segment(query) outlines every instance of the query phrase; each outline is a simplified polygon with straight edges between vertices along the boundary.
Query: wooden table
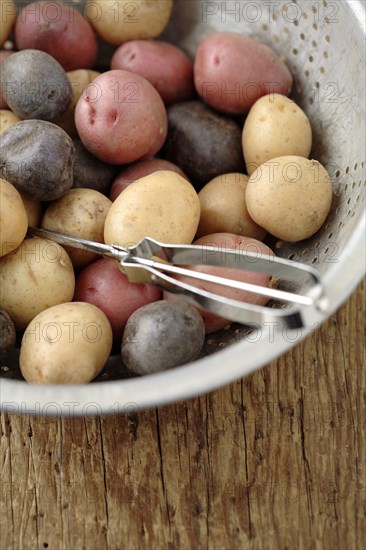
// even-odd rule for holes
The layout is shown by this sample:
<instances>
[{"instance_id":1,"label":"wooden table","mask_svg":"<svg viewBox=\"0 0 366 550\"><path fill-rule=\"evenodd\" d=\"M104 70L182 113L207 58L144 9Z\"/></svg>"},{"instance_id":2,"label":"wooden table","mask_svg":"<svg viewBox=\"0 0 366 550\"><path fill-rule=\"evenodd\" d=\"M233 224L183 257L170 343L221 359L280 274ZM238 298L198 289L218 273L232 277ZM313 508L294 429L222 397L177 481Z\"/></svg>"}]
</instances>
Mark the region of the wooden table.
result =
<instances>
[{"instance_id":1,"label":"wooden table","mask_svg":"<svg viewBox=\"0 0 366 550\"><path fill-rule=\"evenodd\" d=\"M303 343L278 360L252 375L218 391L193 400L136 414L98 418L56 419L2 415L1 452L1 550L16 549L124 550L145 549L161 550L186 549L306 549L353 550L366 548L365 518L365 289L364 283L340 311Z\"/></svg>"}]
</instances>

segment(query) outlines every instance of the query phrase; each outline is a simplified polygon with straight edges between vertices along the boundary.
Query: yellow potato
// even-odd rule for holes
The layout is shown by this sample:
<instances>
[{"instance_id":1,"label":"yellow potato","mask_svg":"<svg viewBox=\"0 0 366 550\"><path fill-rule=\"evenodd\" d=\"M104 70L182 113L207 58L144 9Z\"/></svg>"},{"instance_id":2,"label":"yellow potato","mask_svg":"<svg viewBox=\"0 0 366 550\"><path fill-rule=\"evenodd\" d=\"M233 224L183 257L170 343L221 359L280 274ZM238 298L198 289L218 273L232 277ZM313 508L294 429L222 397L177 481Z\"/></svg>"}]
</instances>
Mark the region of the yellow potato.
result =
<instances>
[{"instance_id":1,"label":"yellow potato","mask_svg":"<svg viewBox=\"0 0 366 550\"><path fill-rule=\"evenodd\" d=\"M201 237L215 233L230 233L254 238L262 241L266 235L266 231L260 227L250 218L245 201L245 191L249 177L240 173L230 173L216 177L205 185L198 194L201 206L201 213L200 220L197 232L197 237Z\"/></svg>"},{"instance_id":2,"label":"yellow potato","mask_svg":"<svg viewBox=\"0 0 366 550\"><path fill-rule=\"evenodd\" d=\"M71 84L73 92L72 99L66 110L54 123L56 124L66 131L73 139L78 138L78 133L75 124L74 116L75 114L75 108L78 101L87 87L100 73L96 71L87 69L79 69L67 72L67 76Z\"/></svg>"},{"instance_id":3,"label":"yellow potato","mask_svg":"<svg viewBox=\"0 0 366 550\"><path fill-rule=\"evenodd\" d=\"M30 324L24 334L21 346L19 363L23 376L28 382L40 384L80 384L89 382L101 371L109 356L112 346L112 331L109 321L103 312L94 305L80 302L74 302L54 306L39 314Z\"/></svg>"},{"instance_id":4,"label":"yellow potato","mask_svg":"<svg viewBox=\"0 0 366 550\"><path fill-rule=\"evenodd\" d=\"M145 39L157 37L163 32L170 18L173 5L173 0L140 0L133 2L130 0L88 0L83 12L85 17L89 19L97 34L105 41L116 46L128 41L136 39Z\"/></svg>"},{"instance_id":5,"label":"yellow potato","mask_svg":"<svg viewBox=\"0 0 366 550\"><path fill-rule=\"evenodd\" d=\"M0 306L6 310L17 328L23 329L39 313L52 306L61 303L70 301L73 297L75 285L75 277L71 262L65 250L60 245L45 239L32 238L24 240L17 250L0 259Z\"/></svg>"},{"instance_id":6,"label":"yellow potato","mask_svg":"<svg viewBox=\"0 0 366 550\"><path fill-rule=\"evenodd\" d=\"M3 256L15 250L21 243L25 237L28 227L28 221L26 211L20 195L16 188L12 184L1 178L0 179L0 256Z\"/></svg>"},{"instance_id":7,"label":"yellow potato","mask_svg":"<svg viewBox=\"0 0 366 550\"><path fill-rule=\"evenodd\" d=\"M14 113L10 110L6 110L4 109L0 110L0 134L1 134L6 130L15 124L21 121L21 119Z\"/></svg>"},{"instance_id":8,"label":"yellow potato","mask_svg":"<svg viewBox=\"0 0 366 550\"><path fill-rule=\"evenodd\" d=\"M20 194L21 198L25 208L28 220L29 227L39 227L41 221L42 215L42 206L41 202L31 198L21 193Z\"/></svg>"},{"instance_id":9,"label":"yellow potato","mask_svg":"<svg viewBox=\"0 0 366 550\"><path fill-rule=\"evenodd\" d=\"M242 139L243 151L248 175L252 174L256 168L268 160L281 156L294 155L308 157L310 153L312 142L312 132L309 120L306 115L298 105L287 97L280 94L270 94L262 97L253 105L246 119L243 130Z\"/></svg>"},{"instance_id":10,"label":"yellow potato","mask_svg":"<svg viewBox=\"0 0 366 550\"><path fill-rule=\"evenodd\" d=\"M0 3L0 47L4 44L8 37L12 29L16 19L16 8L13 0L1 0Z\"/></svg>"},{"instance_id":11,"label":"yellow potato","mask_svg":"<svg viewBox=\"0 0 366 550\"><path fill-rule=\"evenodd\" d=\"M285 241L295 242L308 238L318 231L324 222L330 210L332 199L332 185L328 172L317 160L310 160L297 156L284 156L272 159L261 165L250 177L246 190L246 202L249 213L255 222L276 237Z\"/></svg>"},{"instance_id":12,"label":"yellow potato","mask_svg":"<svg viewBox=\"0 0 366 550\"><path fill-rule=\"evenodd\" d=\"M112 203L109 199L96 190L81 188L71 189L66 195L50 204L44 214L41 224L42 228L55 231L98 242L103 243L104 225L106 217ZM65 247L69 255L75 269L81 269L93 261L98 255L69 247Z\"/></svg>"},{"instance_id":13,"label":"yellow potato","mask_svg":"<svg viewBox=\"0 0 366 550\"><path fill-rule=\"evenodd\" d=\"M196 192L191 184L177 173L169 171L159 171L142 178L132 183L120 194L112 205L107 216L105 223L104 237L107 244L134 245L144 237L151 237L166 243L188 244L193 241L198 225L200 213L200 203Z\"/></svg>"}]
</instances>

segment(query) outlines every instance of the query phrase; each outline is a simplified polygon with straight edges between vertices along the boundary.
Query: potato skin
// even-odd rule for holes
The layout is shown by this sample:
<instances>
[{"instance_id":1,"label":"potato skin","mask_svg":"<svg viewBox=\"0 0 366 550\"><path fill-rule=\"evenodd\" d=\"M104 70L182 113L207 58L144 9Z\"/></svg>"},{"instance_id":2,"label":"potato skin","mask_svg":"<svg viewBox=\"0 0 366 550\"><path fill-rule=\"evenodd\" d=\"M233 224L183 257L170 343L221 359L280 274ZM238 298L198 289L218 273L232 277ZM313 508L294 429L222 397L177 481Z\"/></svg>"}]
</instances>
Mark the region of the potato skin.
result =
<instances>
[{"instance_id":1,"label":"potato skin","mask_svg":"<svg viewBox=\"0 0 366 550\"><path fill-rule=\"evenodd\" d=\"M16 44L19 50L34 49L45 51L57 60L66 71L82 68L86 69L92 67L95 62L97 54L97 44L95 35L89 22L76 10L70 5L57 4L53 2L38 0L22 10L17 18L14 31Z\"/></svg>"},{"instance_id":2,"label":"potato skin","mask_svg":"<svg viewBox=\"0 0 366 550\"><path fill-rule=\"evenodd\" d=\"M139 0L138 3L127 0L88 0L84 11L98 35L108 43L117 46L130 40L153 38L161 34L166 26L170 18L173 6L173 0Z\"/></svg>"},{"instance_id":3,"label":"potato skin","mask_svg":"<svg viewBox=\"0 0 366 550\"><path fill-rule=\"evenodd\" d=\"M133 313L127 323L123 336L121 349L122 359L128 369L137 374L144 375L165 370L190 362L197 358L202 348L204 340L204 327L202 319L197 311L186 302L168 302L163 300L144 306Z\"/></svg>"},{"instance_id":4,"label":"potato skin","mask_svg":"<svg viewBox=\"0 0 366 550\"><path fill-rule=\"evenodd\" d=\"M157 287L150 284L142 284L130 283L125 274L120 270L118 262L109 258L103 258L86 267L77 277L74 297L74 301L92 303L101 309L110 321L113 333L113 339L115 344L119 346L121 342L123 330L131 314L138 309L146 304L154 302L162 298L162 293Z\"/></svg>"},{"instance_id":5,"label":"potato skin","mask_svg":"<svg viewBox=\"0 0 366 550\"><path fill-rule=\"evenodd\" d=\"M31 227L36 228L40 226L43 211L41 202L31 198L21 192L20 195L27 215L28 221L28 226Z\"/></svg>"},{"instance_id":6,"label":"potato skin","mask_svg":"<svg viewBox=\"0 0 366 550\"><path fill-rule=\"evenodd\" d=\"M197 194L191 184L177 173L168 171L158 171L132 183L119 195L110 208L105 222L104 237L107 244L131 245L136 243L147 236L166 243L187 244L192 242L198 226L200 211L200 204Z\"/></svg>"},{"instance_id":7,"label":"potato skin","mask_svg":"<svg viewBox=\"0 0 366 550\"><path fill-rule=\"evenodd\" d=\"M161 148L165 140L167 132L167 116L163 101L153 86L145 79L136 74L120 70L106 71L99 76L88 86L77 104L75 112L75 124L81 140L87 149L98 158L112 164L124 164L155 155Z\"/></svg>"},{"instance_id":8,"label":"potato skin","mask_svg":"<svg viewBox=\"0 0 366 550\"><path fill-rule=\"evenodd\" d=\"M51 204L44 213L41 224L42 228L63 233L97 242L103 242L104 225L106 217L112 203L107 197L97 191L90 189L79 188L77 189L71 189L65 196ZM93 253L66 246L65 249L68 253L73 265L76 270L83 268L99 256Z\"/></svg>"},{"instance_id":9,"label":"potato skin","mask_svg":"<svg viewBox=\"0 0 366 550\"><path fill-rule=\"evenodd\" d=\"M293 101L287 97L280 94L270 94L262 97L252 107L245 121L242 137L243 152L248 174L251 175L258 166L273 158L290 155L295 155L308 158L312 144L312 132L309 120L303 110Z\"/></svg>"},{"instance_id":10,"label":"potato skin","mask_svg":"<svg viewBox=\"0 0 366 550\"><path fill-rule=\"evenodd\" d=\"M61 304L50 308L36 316L29 325L23 336L20 352L19 362L21 371L24 377L28 382L38 384L80 384L89 382L101 371L109 356L112 345L112 331L108 320L102 311L90 304L76 302Z\"/></svg>"},{"instance_id":11,"label":"potato skin","mask_svg":"<svg viewBox=\"0 0 366 550\"><path fill-rule=\"evenodd\" d=\"M1 134L6 130L15 124L21 121L21 119L11 111L9 110L1 109L0 112L0 134Z\"/></svg>"},{"instance_id":12,"label":"potato skin","mask_svg":"<svg viewBox=\"0 0 366 550\"><path fill-rule=\"evenodd\" d=\"M10 253L18 247L24 239L28 229L28 221L27 214L21 196L15 187L10 183L0 177L0 257Z\"/></svg>"},{"instance_id":13,"label":"potato skin","mask_svg":"<svg viewBox=\"0 0 366 550\"><path fill-rule=\"evenodd\" d=\"M250 108L259 97L269 93L278 92L282 94L289 95L292 85L292 77L286 65L271 48L239 33L229 32L211 33L202 40L197 49L194 66L195 87L200 97L212 107L220 111L230 114L243 114L248 112Z\"/></svg>"},{"instance_id":14,"label":"potato skin","mask_svg":"<svg viewBox=\"0 0 366 550\"><path fill-rule=\"evenodd\" d=\"M0 281L1 289L0 304L9 314L17 328L24 329L35 316L42 311L57 304L70 301L73 295L75 286L75 277L71 262L65 250L59 245L45 239L31 238L24 240L20 246L12 253L0 259Z\"/></svg>"},{"instance_id":15,"label":"potato skin","mask_svg":"<svg viewBox=\"0 0 366 550\"><path fill-rule=\"evenodd\" d=\"M0 29L0 47L4 44L13 28L14 24L16 20L16 7L13 0L1 0L0 9L0 18L1 22Z\"/></svg>"},{"instance_id":16,"label":"potato skin","mask_svg":"<svg viewBox=\"0 0 366 550\"><path fill-rule=\"evenodd\" d=\"M9 181L20 191L34 199L42 201L54 200L62 196L71 188L73 179L74 148L71 138L60 128L52 123L40 120L23 120L7 129L1 136L0 163L0 175Z\"/></svg>"},{"instance_id":17,"label":"potato skin","mask_svg":"<svg viewBox=\"0 0 366 550\"><path fill-rule=\"evenodd\" d=\"M126 187L135 181L143 177L162 170L169 170L177 173L188 180L183 171L176 165L168 161L157 158L152 159L147 159L136 162L122 169L114 181L111 188L109 196L110 200L114 201Z\"/></svg>"},{"instance_id":18,"label":"potato skin","mask_svg":"<svg viewBox=\"0 0 366 550\"><path fill-rule=\"evenodd\" d=\"M253 220L274 236L285 241L296 242L308 238L318 231L323 224L330 210L332 199L332 185L329 175L326 170L318 161L306 159L298 156L282 156L270 160L258 167L250 177L246 190L246 199L248 211Z\"/></svg>"},{"instance_id":19,"label":"potato skin","mask_svg":"<svg viewBox=\"0 0 366 550\"><path fill-rule=\"evenodd\" d=\"M16 338L16 332L14 324L8 314L4 309L0 308L0 353L6 352L11 349L15 346Z\"/></svg>"},{"instance_id":20,"label":"potato skin","mask_svg":"<svg viewBox=\"0 0 366 550\"><path fill-rule=\"evenodd\" d=\"M45 52L33 49L27 49L15 53L1 62L1 75L3 83L3 96L10 109L22 119L38 119L52 122L65 111L72 98L72 91L70 83L63 68L54 58Z\"/></svg>"},{"instance_id":21,"label":"potato skin","mask_svg":"<svg viewBox=\"0 0 366 550\"><path fill-rule=\"evenodd\" d=\"M120 69L129 71L138 74L148 80L157 90L166 105L191 99L194 93L193 72L193 64L187 55L181 49L174 45L160 40L134 40L121 45L114 54L111 61L111 69Z\"/></svg>"},{"instance_id":22,"label":"potato skin","mask_svg":"<svg viewBox=\"0 0 366 550\"><path fill-rule=\"evenodd\" d=\"M211 246L217 247L218 251L225 248L239 251L270 255L274 255L270 248L263 243L255 239L227 233L216 233L196 240L193 244ZM273 284L270 276L264 274L228 268L222 269L212 266L198 265L189 267L193 270L221 276L244 282L266 286ZM196 281L193 286L230 298L256 305L265 305L268 301L266 297L261 296L228 287L202 281ZM231 321L204 309L197 308L204 319L206 335L212 333L221 329L231 322ZM169 300L183 300L178 295L170 294L164 291L163 298ZM190 284L193 284L191 279L179 276L179 279Z\"/></svg>"},{"instance_id":23,"label":"potato skin","mask_svg":"<svg viewBox=\"0 0 366 550\"><path fill-rule=\"evenodd\" d=\"M231 173L229 174L224 174L215 178L205 185L198 194L201 206L201 213L200 220L197 232L197 237L201 237L215 233L230 233L254 238L262 241L266 235L266 231L255 223L250 217L247 208L245 198L245 191L249 177L247 175L239 173Z\"/></svg>"},{"instance_id":24,"label":"potato skin","mask_svg":"<svg viewBox=\"0 0 366 550\"><path fill-rule=\"evenodd\" d=\"M0 109L7 110L10 108L8 106L3 95L2 86L0 86ZM5 59L11 56L14 52L12 51L5 50L1 50L0 53L0 64ZM1 71L1 66L0 68L0 73Z\"/></svg>"}]
</instances>

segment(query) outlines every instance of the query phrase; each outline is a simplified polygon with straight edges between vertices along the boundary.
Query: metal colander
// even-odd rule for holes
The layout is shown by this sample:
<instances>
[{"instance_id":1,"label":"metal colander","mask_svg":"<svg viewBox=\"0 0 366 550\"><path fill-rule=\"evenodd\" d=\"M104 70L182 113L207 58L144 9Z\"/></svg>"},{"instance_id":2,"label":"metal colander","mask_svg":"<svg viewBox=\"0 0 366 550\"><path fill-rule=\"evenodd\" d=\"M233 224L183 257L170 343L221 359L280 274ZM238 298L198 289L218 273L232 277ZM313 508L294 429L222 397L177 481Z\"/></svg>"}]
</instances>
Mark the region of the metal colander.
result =
<instances>
[{"instance_id":1,"label":"metal colander","mask_svg":"<svg viewBox=\"0 0 366 550\"><path fill-rule=\"evenodd\" d=\"M331 211L322 229L310 239L294 244L272 241L271 245L279 256L312 265L321 273L326 292L331 304L329 315L350 295L365 273L365 125L365 4L357 0L315 1L299 0L291 2L280 0L233 1L175 0L172 20L162 38L177 44L193 56L198 43L204 36L217 31L236 31L255 37L271 46L284 58L294 77L293 98L307 113L313 128L313 149L311 155L326 167L332 179L334 195ZM34 386L21 381L18 369L3 360L0 385L2 408L7 411L55 415L128 412L194 396L212 390L248 374L266 364L300 341L325 319L322 313L314 313L313 323L305 330L290 332L276 331L273 326L261 327L255 330L235 325L207 337L201 358L193 363L168 371L139 378L129 378L118 358L112 358L106 368L96 381L87 386Z\"/></svg>"}]
</instances>

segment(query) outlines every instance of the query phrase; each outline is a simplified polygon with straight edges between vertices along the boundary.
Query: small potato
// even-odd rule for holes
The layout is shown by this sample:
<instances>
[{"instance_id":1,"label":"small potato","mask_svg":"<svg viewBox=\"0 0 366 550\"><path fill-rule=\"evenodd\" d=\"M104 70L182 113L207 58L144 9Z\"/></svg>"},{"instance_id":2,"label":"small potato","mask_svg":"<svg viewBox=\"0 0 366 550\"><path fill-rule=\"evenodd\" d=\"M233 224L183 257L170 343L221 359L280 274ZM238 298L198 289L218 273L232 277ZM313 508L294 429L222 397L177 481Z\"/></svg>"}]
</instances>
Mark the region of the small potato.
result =
<instances>
[{"instance_id":1,"label":"small potato","mask_svg":"<svg viewBox=\"0 0 366 550\"><path fill-rule=\"evenodd\" d=\"M16 188L10 183L0 177L0 257L1 257L15 250L21 243L25 237L28 227L28 220L25 208L20 195Z\"/></svg>"},{"instance_id":2,"label":"small potato","mask_svg":"<svg viewBox=\"0 0 366 550\"><path fill-rule=\"evenodd\" d=\"M119 69L126 70L139 75L145 78L156 88L166 105L188 100L194 95L193 70L193 66L191 61L184 51L174 45L164 41L158 40L134 40L121 45L114 54L111 61L111 69Z\"/></svg>"},{"instance_id":3,"label":"small potato","mask_svg":"<svg viewBox=\"0 0 366 550\"><path fill-rule=\"evenodd\" d=\"M75 111L75 124L81 140L87 149L99 159L112 164L125 164L155 155L161 148L165 140L167 132L167 116L164 104L156 89L144 78L136 74L120 70L106 71L96 78L85 90L78 102Z\"/></svg>"},{"instance_id":4,"label":"small potato","mask_svg":"<svg viewBox=\"0 0 366 550\"><path fill-rule=\"evenodd\" d=\"M201 317L194 307L185 302L175 302L159 301L144 306L133 313L126 324L121 347L122 359L128 369L137 374L146 375L182 365L196 359L201 351L204 341L204 325Z\"/></svg>"},{"instance_id":5,"label":"small potato","mask_svg":"<svg viewBox=\"0 0 366 550\"><path fill-rule=\"evenodd\" d=\"M133 182L145 176L161 170L169 170L177 173L186 179L188 179L180 168L176 165L168 161L157 158L152 159L147 159L140 161L138 161L122 169L114 181L111 188L109 196L110 200L114 201L124 189Z\"/></svg>"},{"instance_id":6,"label":"small potato","mask_svg":"<svg viewBox=\"0 0 366 550\"><path fill-rule=\"evenodd\" d=\"M223 254L222 249L232 249L244 253L248 252L260 255L264 254L272 256L274 255L271 249L263 243L254 239L226 233L217 233L197 239L193 244L204 246L212 246L216 248L218 254ZM178 276L180 280L189 284L192 284L198 288L229 298L256 305L265 305L269 299L265 297L237 289L203 281L194 281L190 278L183 276ZM202 265L189 266L192 270L221 276L247 283L254 284L266 287L274 284L269 275L264 274L253 271L245 271L229 268L221 268L213 266L206 266ZM215 332L226 326L230 321L207 310L199 308L205 324L205 330L207 334ZM183 300L179 295L164 292L163 297L169 300Z\"/></svg>"},{"instance_id":7,"label":"small potato","mask_svg":"<svg viewBox=\"0 0 366 550\"><path fill-rule=\"evenodd\" d=\"M15 346L16 340L16 332L14 324L7 312L4 309L0 308L0 353L6 352Z\"/></svg>"},{"instance_id":8,"label":"small potato","mask_svg":"<svg viewBox=\"0 0 366 550\"><path fill-rule=\"evenodd\" d=\"M17 250L0 259L0 283L1 289L0 304L9 314L17 328L24 329L32 319L42 311L57 304L70 301L73 296L75 285L75 277L70 258L64 249L58 244L45 239L32 238L24 240Z\"/></svg>"},{"instance_id":9,"label":"small potato","mask_svg":"<svg viewBox=\"0 0 366 550\"><path fill-rule=\"evenodd\" d=\"M1 23L0 28L0 47L4 44L8 37L13 27L16 20L16 8L15 4L13 0L1 0L0 5L0 19Z\"/></svg>"},{"instance_id":10,"label":"small potato","mask_svg":"<svg viewBox=\"0 0 366 550\"><path fill-rule=\"evenodd\" d=\"M74 301L92 303L101 309L106 315L110 321L113 333L113 340L116 345L120 345L122 337L123 330L129 318L134 311L147 304L161 299L162 293L156 286L149 284L138 284L129 282L128 278L121 270L118 263L114 260L109 258L102 258L88 266L79 274L76 280L76 285L74 297Z\"/></svg>"},{"instance_id":11,"label":"small potato","mask_svg":"<svg viewBox=\"0 0 366 550\"><path fill-rule=\"evenodd\" d=\"M88 21L69 3L65 5L59 2L45 0L41 1L37 0L22 9L17 18L14 31L16 45L19 50L34 49L46 52L58 61L65 70L69 70L92 67L96 59L97 53L97 41L92 28Z\"/></svg>"},{"instance_id":12,"label":"small potato","mask_svg":"<svg viewBox=\"0 0 366 550\"><path fill-rule=\"evenodd\" d=\"M130 40L153 38L159 36L165 28L170 18L173 5L173 0L138 0L138 2L131 2L131 0L88 0L84 10L84 15L88 18L98 35L106 42L117 46Z\"/></svg>"},{"instance_id":13,"label":"small potato","mask_svg":"<svg viewBox=\"0 0 366 550\"><path fill-rule=\"evenodd\" d=\"M248 213L245 198L245 191L249 177L240 173L229 173L215 178L205 185L198 194L201 206L201 213L200 220L197 232L197 237L201 237L215 233L230 233L254 238L262 241L266 235L266 231L255 223L250 217Z\"/></svg>"},{"instance_id":14,"label":"small potato","mask_svg":"<svg viewBox=\"0 0 366 550\"><path fill-rule=\"evenodd\" d=\"M42 228L63 233L93 241L103 243L104 224L108 212L112 203L109 199L97 191L90 189L79 188L70 190L65 196L58 200L53 202L47 209L42 219L41 226ZM83 250L69 247L65 247L76 270L83 268L99 256Z\"/></svg>"},{"instance_id":15,"label":"small potato","mask_svg":"<svg viewBox=\"0 0 366 550\"><path fill-rule=\"evenodd\" d=\"M57 305L42 312L31 322L24 333L21 345L19 362L21 371L25 379L30 383L43 384L80 384L89 382L102 370L109 356L112 346L112 331L108 320L102 311L93 305L78 302Z\"/></svg>"},{"instance_id":16,"label":"small potato","mask_svg":"<svg viewBox=\"0 0 366 550\"><path fill-rule=\"evenodd\" d=\"M85 69L77 69L66 73L72 88L72 98L70 103L67 108L61 116L57 118L54 122L68 133L68 135L74 139L78 137L78 134L75 123L75 110L77 102L91 82L101 74L97 71Z\"/></svg>"},{"instance_id":17,"label":"small potato","mask_svg":"<svg viewBox=\"0 0 366 550\"><path fill-rule=\"evenodd\" d=\"M194 76L196 89L201 98L212 107L220 111L230 114L243 114L247 113L256 100L266 94L276 92L288 95L292 86L292 76L287 66L281 59L270 47L242 34L233 32L217 32L210 34L203 39L197 48L194 67Z\"/></svg>"},{"instance_id":18,"label":"small potato","mask_svg":"<svg viewBox=\"0 0 366 550\"><path fill-rule=\"evenodd\" d=\"M33 199L27 196L22 193L20 193L21 198L25 208L28 220L28 226L31 227L36 228L40 226L42 215L42 206L41 202Z\"/></svg>"},{"instance_id":19,"label":"small potato","mask_svg":"<svg viewBox=\"0 0 366 550\"><path fill-rule=\"evenodd\" d=\"M248 211L255 222L279 239L291 242L297 242L312 236L323 224L330 210L332 199L332 185L328 172L317 160L310 160L297 156L282 156L270 160L258 167L250 177L246 190L246 199Z\"/></svg>"},{"instance_id":20,"label":"small potato","mask_svg":"<svg viewBox=\"0 0 366 550\"><path fill-rule=\"evenodd\" d=\"M243 151L248 174L251 175L257 167L269 160L280 156L295 155L308 158L312 144L312 132L309 120L303 110L293 101L281 94L270 94L262 97L252 107L245 121L242 138Z\"/></svg>"},{"instance_id":21,"label":"small potato","mask_svg":"<svg viewBox=\"0 0 366 550\"><path fill-rule=\"evenodd\" d=\"M0 134L4 132L7 129L17 123L21 121L21 119L11 111L9 110L5 110L1 109L0 112Z\"/></svg>"},{"instance_id":22,"label":"small potato","mask_svg":"<svg viewBox=\"0 0 366 550\"><path fill-rule=\"evenodd\" d=\"M11 110L20 117L24 119L37 119L49 121L53 121L65 111L72 98L72 91L70 83L64 70L58 62L50 55L45 52L33 49L27 49L15 53L1 62L2 93L5 100Z\"/></svg>"},{"instance_id":23,"label":"small potato","mask_svg":"<svg viewBox=\"0 0 366 550\"><path fill-rule=\"evenodd\" d=\"M7 129L1 136L0 163L0 176L11 182L18 190L37 200L43 201L54 200L62 196L71 188L73 181L73 167L75 152L72 140L62 129L52 123L41 120L23 120Z\"/></svg>"},{"instance_id":24,"label":"small potato","mask_svg":"<svg viewBox=\"0 0 366 550\"><path fill-rule=\"evenodd\" d=\"M144 237L151 237L165 243L187 244L192 242L197 229L200 213L200 204L197 194L191 184L177 173L169 171L158 171L131 184L120 194L110 208L105 223L104 236L106 244L134 245Z\"/></svg>"}]
</instances>

